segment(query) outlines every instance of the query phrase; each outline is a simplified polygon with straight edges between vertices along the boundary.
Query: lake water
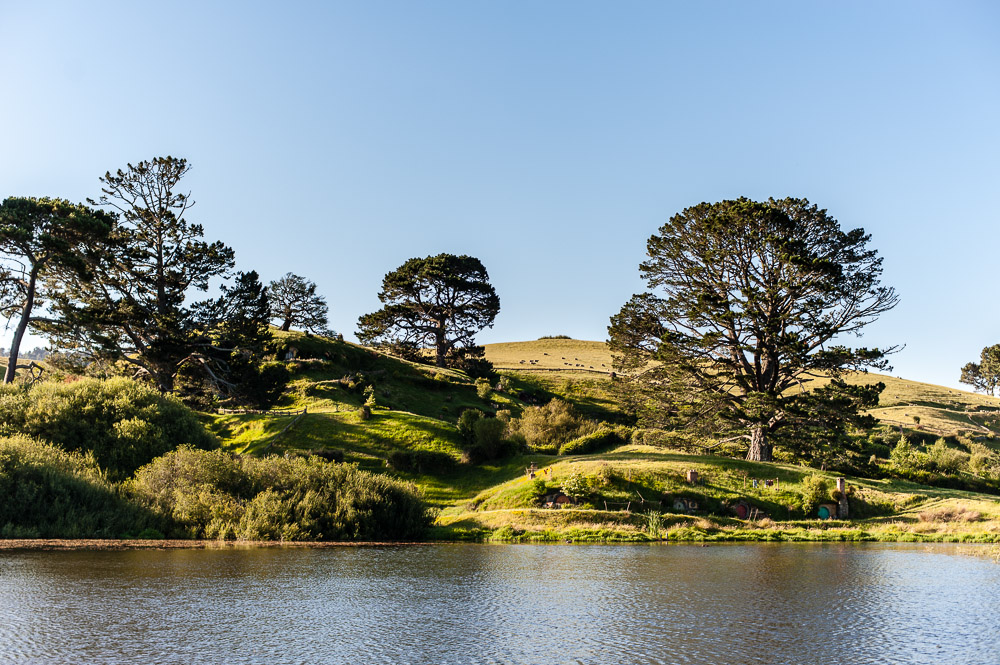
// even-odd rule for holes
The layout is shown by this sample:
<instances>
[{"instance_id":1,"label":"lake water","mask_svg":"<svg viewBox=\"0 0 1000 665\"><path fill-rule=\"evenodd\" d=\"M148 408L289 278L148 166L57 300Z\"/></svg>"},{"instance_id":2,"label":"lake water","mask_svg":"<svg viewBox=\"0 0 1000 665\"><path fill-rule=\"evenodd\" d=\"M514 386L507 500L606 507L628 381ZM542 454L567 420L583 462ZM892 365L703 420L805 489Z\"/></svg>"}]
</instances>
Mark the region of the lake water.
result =
<instances>
[{"instance_id":1,"label":"lake water","mask_svg":"<svg viewBox=\"0 0 1000 665\"><path fill-rule=\"evenodd\" d=\"M990 558L970 556L971 547L944 545L761 544L697 546L464 545L315 549L236 549L96 552L0 552L0 663L231 663L238 664L401 663L426 664L503 663L671 663L999 663L1000 659L1000 566Z\"/></svg>"}]
</instances>

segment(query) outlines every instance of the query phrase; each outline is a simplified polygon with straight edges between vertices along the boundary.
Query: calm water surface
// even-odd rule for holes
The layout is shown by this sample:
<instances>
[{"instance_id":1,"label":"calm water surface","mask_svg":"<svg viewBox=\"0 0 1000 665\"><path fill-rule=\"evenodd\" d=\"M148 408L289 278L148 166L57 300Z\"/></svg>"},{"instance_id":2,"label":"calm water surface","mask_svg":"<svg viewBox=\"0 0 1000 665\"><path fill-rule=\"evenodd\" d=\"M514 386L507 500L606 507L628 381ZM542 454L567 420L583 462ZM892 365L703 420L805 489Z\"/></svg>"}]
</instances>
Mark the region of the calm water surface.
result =
<instances>
[{"instance_id":1,"label":"calm water surface","mask_svg":"<svg viewBox=\"0 0 1000 665\"><path fill-rule=\"evenodd\" d=\"M1000 566L962 546L741 545L737 546L605 546L473 545L324 549L247 549L109 552L0 552L0 663L232 663L237 664L402 663L425 664L500 663L963 663L1000 664Z\"/></svg>"}]
</instances>

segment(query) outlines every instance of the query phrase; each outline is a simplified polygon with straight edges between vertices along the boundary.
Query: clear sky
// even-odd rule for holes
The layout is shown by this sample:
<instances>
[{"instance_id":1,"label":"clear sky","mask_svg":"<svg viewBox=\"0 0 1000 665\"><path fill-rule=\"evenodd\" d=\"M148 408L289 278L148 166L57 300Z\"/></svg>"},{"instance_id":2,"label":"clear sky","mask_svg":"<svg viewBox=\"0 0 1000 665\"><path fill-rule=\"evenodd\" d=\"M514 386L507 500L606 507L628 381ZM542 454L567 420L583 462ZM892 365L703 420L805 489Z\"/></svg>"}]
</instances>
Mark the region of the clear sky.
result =
<instances>
[{"instance_id":1,"label":"clear sky","mask_svg":"<svg viewBox=\"0 0 1000 665\"><path fill-rule=\"evenodd\" d=\"M237 3L55 2L0 2L0 196L55 196L79 201L99 193L98 175L129 163L165 154L187 158L194 166L185 183L197 203L189 217L236 250L239 269L256 269L267 282L290 270L313 280L330 303L332 327L352 338L358 315L377 309L381 277L409 258L447 252L475 255L483 261L501 298L501 313L480 342L525 340L553 334L604 340L608 319L642 285L637 270L647 239L669 216L694 203L740 197L805 197L830 211L846 228L865 227L885 261L884 283L897 287L903 302L867 330L864 345L906 344L894 361L896 375L956 387L960 366L1000 339L1000 314L994 301L1000 215L1000 4L989 2L606 2L574 1Z\"/></svg>"}]
</instances>

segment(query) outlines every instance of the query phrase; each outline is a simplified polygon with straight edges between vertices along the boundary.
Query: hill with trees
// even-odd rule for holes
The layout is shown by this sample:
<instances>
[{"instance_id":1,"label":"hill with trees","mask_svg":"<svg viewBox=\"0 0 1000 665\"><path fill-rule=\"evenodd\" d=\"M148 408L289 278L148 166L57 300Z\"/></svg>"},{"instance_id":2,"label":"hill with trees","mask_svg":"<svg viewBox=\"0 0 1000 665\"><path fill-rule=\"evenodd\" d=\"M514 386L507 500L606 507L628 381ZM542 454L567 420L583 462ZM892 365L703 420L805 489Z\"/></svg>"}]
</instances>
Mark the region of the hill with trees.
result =
<instances>
[{"instance_id":1,"label":"hill with trees","mask_svg":"<svg viewBox=\"0 0 1000 665\"><path fill-rule=\"evenodd\" d=\"M548 335L536 341L479 346L474 337L495 321L501 302L479 258L448 254L411 259L385 275L379 295L383 308L358 319L359 346L328 332L328 308L315 283L290 272L265 288L256 270L237 271L234 251L188 217L194 201L179 186L190 167L184 159L161 156L100 177L103 195L83 206L55 199L7 199L0 207L0 305L17 330L0 408L0 484L9 500L0 518L0 535L73 537L151 534L188 538L328 540L446 538L659 540L664 539L1000 539L1000 400L857 370L887 370L887 349L849 348L839 343L896 304L894 289L880 285L881 261L861 228L844 232L827 212L801 199L703 203L676 214L647 242L648 260L639 267L650 291L632 297L611 320L608 344ZM18 365L19 341L28 328L48 337L54 351L42 362ZM963 380L991 394L992 349L963 369Z\"/></svg>"}]
</instances>

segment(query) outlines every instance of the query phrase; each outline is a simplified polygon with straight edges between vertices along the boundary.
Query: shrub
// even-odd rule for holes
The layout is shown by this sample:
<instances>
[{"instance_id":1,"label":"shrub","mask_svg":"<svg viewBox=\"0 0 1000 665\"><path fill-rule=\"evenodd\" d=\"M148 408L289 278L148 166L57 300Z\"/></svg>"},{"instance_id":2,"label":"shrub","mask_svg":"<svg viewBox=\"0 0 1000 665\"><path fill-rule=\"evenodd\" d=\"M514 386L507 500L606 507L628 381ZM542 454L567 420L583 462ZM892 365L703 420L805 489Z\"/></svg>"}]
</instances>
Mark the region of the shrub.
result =
<instances>
[{"instance_id":1,"label":"shrub","mask_svg":"<svg viewBox=\"0 0 1000 665\"><path fill-rule=\"evenodd\" d=\"M591 492L591 487L587 478L575 472L562 483L561 490L566 496L575 501L587 497Z\"/></svg>"},{"instance_id":2,"label":"shrub","mask_svg":"<svg viewBox=\"0 0 1000 665\"><path fill-rule=\"evenodd\" d=\"M483 413L476 409L466 409L460 413L457 426L465 447L469 447L475 444L475 435L474 424L484 417Z\"/></svg>"},{"instance_id":3,"label":"shrub","mask_svg":"<svg viewBox=\"0 0 1000 665\"><path fill-rule=\"evenodd\" d=\"M532 481L530 488L530 496L532 505L539 504L542 500L550 491L548 485L544 480L536 478L536 479Z\"/></svg>"},{"instance_id":4,"label":"shrub","mask_svg":"<svg viewBox=\"0 0 1000 665\"><path fill-rule=\"evenodd\" d=\"M472 409L467 409L459 416L458 427L462 440L463 462L478 463L508 456L518 451L521 446L518 440L506 437L507 427L507 418L490 418L478 410Z\"/></svg>"},{"instance_id":5,"label":"shrub","mask_svg":"<svg viewBox=\"0 0 1000 665\"><path fill-rule=\"evenodd\" d=\"M510 433L520 435L528 447L536 451L555 453L562 445L575 438L594 432L598 428L597 424L580 416L569 403L559 399L553 399L545 406L530 406L525 408L520 418L512 419L509 426Z\"/></svg>"},{"instance_id":6,"label":"shrub","mask_svg":"<svg viewBox=\"0 0 1000 665\"><path fill-rule=\"evenodd\" d=\"M475 445L487 459L493 459L501 456L504 442L505 442L504 435L506 428L505 424L501 421L495 418L482 418L474 424Z\"/></svg>"},{"instance_id":7,"label":"shrub","mask_svg":"<svg viewBox=\"0 0 1000 665\"><path fill-rule=\"evenodd\" d=\"M619 446L628 442L627 437L630 433L629 428L623 427L612 429L603 427L594 432L572 440L564 444L559 450L559 455L575 455L592 453L602 449Z\"/></svg>"},{"instance_id":8,"label":"shrub","mask_svg":"<svg viewBox=\"0 0 1000 665\"><path fill-rule=\"evenodd\" d=\"M927 471L930 466L930 462L926 454L925 454L914 448L907 437L901 437L890 453L889 458L890 467L896 472L909 473L920 471Z\"/></svg>"},{"instance_id":9,"label":"shrub","mask_svg":"<svg viewBox=\"0 0 1000 665\"><path fill-rule=\"evenodd\" d=\"M308 540L363 540L408 539L418 537L427 525L427 513L414 485L362 470L351 464L329 464L318 458L250 457L237 458L220 451L203 451L185 447L165 455L140 470L128 485L129 491L137 500L162 517L172 535L190 538Z\"/></svg>"},{"instance_id":10,"label":"shrub","mask_svg":"<svg viewBox=\"0 0 1000 665\"><path fill-rule=\"evenodd\" d=\"M806 516L812 516L820 504L828 502L831 498L828 484L826 480L817 474L811 474L803 479L801 491L802 499L802 509Z\"/></svg>"},{"instance_id":11,"label":"shrub","mask_svg":"<svg viewBox=\"0 0 1000 665\"><path fill-rule=\"evenodd\" d=\"M8 385L0 391L0 434L21 434L58 445L67 451L90 452L112 480L125 479L141 466L182 444L205 449L216 447L217 442L198 421L196 414L175 398L162 395L151 387L126 378L113 378L108 380L84 379L68 384L38 384L28 390Z\"/></svg>"},{"instance_id":12,"label":"shrub","mask_svg":"<svg viewBox=\"0 0 1000 665\"><path fill-rule=\"evenodd\" d=\"M966 468L969 459L968 455L959 450L949 447L943 438L939 438L935 442L927 451L928 460L932 468L942 473L951 474L955 474Z\"/></svg>"},{"instance_id":13,"label":"shrub","mask_svg":"<svg viewBox=\"0 0 1000 665\"><path fill-rule=\"evenodd\" d=\"M158 525L151 513L128 503L104 478L93 457L65 451L55 446L19 436L0 439L0 538L115 538L128 534L133 534Z\"/></svg>"},{"instance_id":14,"label":"shrub","mask_svg":"<svg viewBox=\"0 0 1000 665\"><path fill-rule=\"evenodd\" d=\"M1000 475L1000 458L995 451L980 443L973 442L969 444L969 451L970 453L968 463L969 470L975 475L987 478L994 478Z\"/></svg>"},{"instance_id":15,"label":"shrub","mask_svg":"<svg viewBox=\"0 0 1000 665\"><path fill-rule=\"evenodd\" d=\"M492 387L489 379L483 377L475 379L475 385L478 397L485 400L490 398L492 394Z\"/></svg>"}]
</instances>

